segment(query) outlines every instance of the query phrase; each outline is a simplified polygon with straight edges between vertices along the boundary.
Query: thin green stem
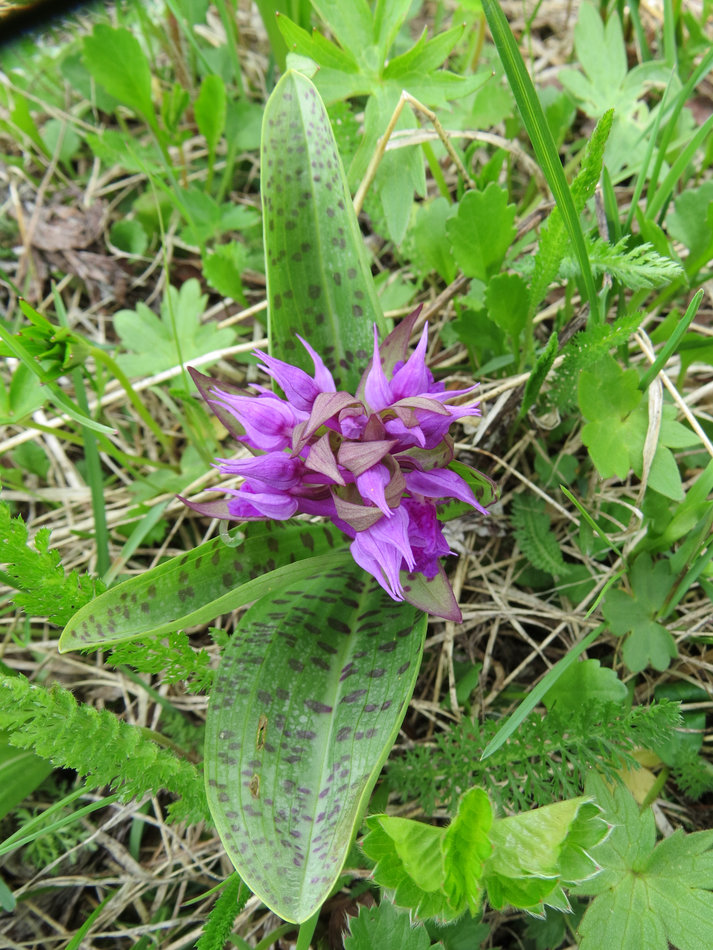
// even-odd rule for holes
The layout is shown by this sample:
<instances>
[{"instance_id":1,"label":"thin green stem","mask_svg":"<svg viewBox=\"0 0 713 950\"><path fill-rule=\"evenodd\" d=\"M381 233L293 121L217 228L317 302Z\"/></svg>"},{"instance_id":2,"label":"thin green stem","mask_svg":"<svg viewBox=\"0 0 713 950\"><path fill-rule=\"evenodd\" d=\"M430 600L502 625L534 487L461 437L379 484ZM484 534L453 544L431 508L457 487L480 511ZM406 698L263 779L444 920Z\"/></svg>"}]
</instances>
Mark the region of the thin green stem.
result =
<instances>
[{"instance_id":1,"label":"thin green stem","mask_svg":"<svg viewBox=\"0 0 713 950\"><path fill-rule=\"evenodd\" d=\"M311 942L320 914L321 907L315 914L300 926L295 950L309 950Z\"/></svg>"}]
</instances>

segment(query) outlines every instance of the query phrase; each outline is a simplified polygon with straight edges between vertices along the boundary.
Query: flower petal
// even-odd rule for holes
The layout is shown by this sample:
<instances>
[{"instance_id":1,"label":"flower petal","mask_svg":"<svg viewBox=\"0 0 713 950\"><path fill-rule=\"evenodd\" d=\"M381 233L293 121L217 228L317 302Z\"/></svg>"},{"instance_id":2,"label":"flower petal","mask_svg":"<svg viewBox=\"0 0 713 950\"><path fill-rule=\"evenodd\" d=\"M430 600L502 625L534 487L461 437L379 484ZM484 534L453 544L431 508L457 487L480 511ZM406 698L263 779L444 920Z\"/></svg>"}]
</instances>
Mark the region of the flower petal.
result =
<instances>
[{"instance_id":1,"label":"flower petal","mask_svg":"<svg viewBox=\"0 0 713 950\"><path fill-rule=\"evenodd\" d=\"M293 365L266 354L256 351L255 355L262 359L261 368L277 382L284 392L287 400L297 408L303 411L310 412L316 396L322 391L316 381L303 370Z\"/></svg>"},{"instance_id":2,"label":"flower petal","mask_svg":"<svg viewBox=\"0 0 713 950\"><path fill-rule=\"evenodd\" d=\"M325 475L335 483L342 486L346 484L339 470L335 456L330 444L330 433L326 432L316 443L309 446L305 465L308 469Z\"/></svg>"},{"instance_id":3,"label":"flower petal","mask_svg":"<svg viewBox=\"0 0 713 950\"><path fill-rule=\"evenodd\" d=\"M241 475L250 481L255 480L261 482L270 487L281 491L294 487L299 483L302 466L301 460L279 451L271 452L249 459L238 459L232 460L216 459L220 463L220 470L223 474L234 475Z\"/></svg>"},{"instance_id":4,"label":"flower petal","mask_svg":"<svg viewBox=\"0 0 713 950\"><path fill-rule=\"evenodd\" d=\"M286 402L271 394L261 395L254 397L237 395L215 388L212 393L219 398L210 400L211 403L224 408L236 418L245 431L244 435L239 436L240 440L258 449L269 451L286 448L290 443L291 435L295 425L301 418Z\"/></svg>"},{"instance_id":5,"label":"flower petal","mask_svg":"<svg viewBox=\"0 0 713 950\"><path fill-rule=\"evenodd\" d=\"M385 488L391 478L389 471L384 465L376 464L356 477L356 485L360 494L365 501L374 505L388 518L392 518L393 512L389 507L385 495Z\"/></svg>"},{"instance_id":6,"label":"flower petal","mask_svg":"<svg viewBox=\"0 0 713 950\"><path fill-rule=\"evenodd\" d=\"M427 392L430 385L433 381L433 376L425 365L425 360L428 337L428 323L426 323L417 347L406 362L395 372L390 384L394 400L399 400L405 397L418 395Z\"/></svg>"},{"instance_id":7,"label":"flower petal","mask_svg":"<svg viewBox=\"0 0 713 950\"><path fill-rule=\"evenodd\" d=\"M363 442L352 442L348 441L342 442L337 455L339 464L350 470L354 475L359 476L383 459L398 442L392 440L376 440Z\"/></svg>"},{"instance_id":8,"label":"flower petal","mask_svg":"<svg viewBox=\"0 0 713 950\"><path fill-rule=\"evenodd\" d=\"M390 405L395 401L382 367L378 343L378 334L376 325L374 325L374 348L371 366L365 380L364 393L366 401L370 408L377 412Z\"/></svg>"},{"instance_id":9,"label":"flower petal","mask_svg":"<svg viewBox=\"0 0 713 950\"><path fill-rule=\"evenodd\" d=\"M293 516L298 511L298 501L292 496L286 493L250 492L246 486L239 490L230 492L233 497L227 502L231 517L240 520L251 520L262 518L281 520L285 520Z\"/></svg>"},{"instance_id":10,"label":"flower petal","mask_svg":"<svg viewBox=\"0 0 713 950\"><path fill-rule=\"evenodd\" d=\"M317 352L297 333L297 337L309 354L314 364L315 372L314 380L321 392L336 392L336 386L332 375Z\"/></svg>"},{"instance_id":11,"label":"flower petal","mask_svg":"<svg viewBox=\"0 0 713 950\"><path fill-rule=\"evenodd\" d=\"M433 469L427 472L415 471L404 472L404 476L409 491L414 494L435 498L455 498L469 504L485 515L489 512L478 502L469 486L457 473L447 469Z\"/></svg>"}]
</instances>

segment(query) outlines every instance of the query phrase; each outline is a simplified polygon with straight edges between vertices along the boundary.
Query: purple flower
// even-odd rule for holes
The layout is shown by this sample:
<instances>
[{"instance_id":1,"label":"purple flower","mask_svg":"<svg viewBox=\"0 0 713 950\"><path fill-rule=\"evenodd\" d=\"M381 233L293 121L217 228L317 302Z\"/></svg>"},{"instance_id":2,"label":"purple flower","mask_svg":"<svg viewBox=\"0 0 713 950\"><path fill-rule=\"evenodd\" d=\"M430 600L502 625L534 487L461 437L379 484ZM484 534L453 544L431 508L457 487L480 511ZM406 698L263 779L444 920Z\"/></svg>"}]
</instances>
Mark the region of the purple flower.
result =
<instances>
[{"instance_id":1,"label":"purple flower","mask_svg":"<svg viewBox=\"0 0 713 950\"><path fill-rule=\"evenodd\" d=\"M285 399L259 386L253 397L230 391L192 369L191 374L199 390L229 431L255 454L251 459L215 460L222 474L244 476L243 484L220 501L200 503L183 500L196 511L214 517L237 520L286 519L300 513L327 517L351 539L350 550L356 562L373 576L394 600L407 600L445 619L462 619L439 559L450 552L437 517L437 503L455 498L486 514L466 482L448 466L453 459L453 443L448 434L449 426L460 418L481 414L476 406L451 406L449 401L472 392L474 388L447 392L426 366L427 324L416 349L408 356L408 343L417 315L415 310L379 345L375 326L373 357L354 395L336 390L333 377L317 353L300 337L314 364L314 376L288 363L258 352L264 370L283 390Z\"/></svg>"}]
</instances>

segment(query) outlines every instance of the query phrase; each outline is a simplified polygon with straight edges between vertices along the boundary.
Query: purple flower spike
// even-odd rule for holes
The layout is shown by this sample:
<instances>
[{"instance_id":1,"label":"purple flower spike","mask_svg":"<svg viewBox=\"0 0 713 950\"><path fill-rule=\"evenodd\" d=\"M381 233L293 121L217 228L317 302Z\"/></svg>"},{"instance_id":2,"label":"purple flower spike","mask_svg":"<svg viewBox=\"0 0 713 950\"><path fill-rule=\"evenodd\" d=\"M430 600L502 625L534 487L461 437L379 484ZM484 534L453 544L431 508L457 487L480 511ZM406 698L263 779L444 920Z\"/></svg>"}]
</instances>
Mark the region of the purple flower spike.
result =
<instances>
[{"instance_id":1,"label":"purple flower spike","mask_svg":"<svg viewBox=\"0 0 713 950\"><path fill-rule=\"evenodd\" d=\"M309 344L299 338L314 363L314 375L273 357L258 352L262 367L284 391L285 399L259 386L253 396L233 392L194 372L200 391L220 418L255 457L215 461L222 474L243 476L241 487L229 490L224 502L185 503L203 515L236 520L287 519L299 513L327 517L351 539L351 555L396 601L407 600L437 616L460 622L461 616L439 559L450 552L438 519L438 504L455 498L486 514L465 480L448 466L453 457L453 442L447 432L455 420L481 414L476 406L450 406L450 400L471 393L473 388L448 392L425 365L429 331L426 324L416 349L408 356L408 340L419 311L405 319L380 347L375 326L373 356L355 395L337 391L330 370Z\"/></svg>"}]
</instances>

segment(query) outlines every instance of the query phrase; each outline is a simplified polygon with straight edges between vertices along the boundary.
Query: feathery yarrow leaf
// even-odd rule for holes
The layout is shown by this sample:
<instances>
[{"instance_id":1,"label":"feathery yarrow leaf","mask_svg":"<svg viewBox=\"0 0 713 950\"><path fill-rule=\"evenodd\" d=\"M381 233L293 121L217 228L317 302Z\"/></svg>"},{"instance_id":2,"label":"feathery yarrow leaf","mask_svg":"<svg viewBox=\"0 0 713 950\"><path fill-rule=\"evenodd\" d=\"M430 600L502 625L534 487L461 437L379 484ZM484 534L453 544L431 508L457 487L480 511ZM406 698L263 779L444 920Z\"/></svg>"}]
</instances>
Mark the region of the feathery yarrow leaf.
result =
<instances>
[{"instance_id":1,"label":"feathery yarrow leaf","mask_svg":"<svg viewBox=\"0 0 713 950\"><path fill-rule=\"evenodd\" d=\"M66 575L60 561L59 551L49 549L50 532L47 528L39 530L34 539L34 546L29 545L27 528L21 517L12 517L7 505L0 501L0 564L6 565L0 572L0 580L16 591L13 597L15 604L30 616L47 617L51 623L59 625L65 624L77 610L104 590L105 586L99 579L73 571Z\"/></svg>"},{"instance_id":2,"label":"feathery yarrow leaf","mask_svg":"<svg viewBox=\"0 0 713 950\"><path fill-rule=\"evenodd\" d=\"M172 818L197 822L209 818L201 774L193 764L160 747L140 728L121 721L109 710L97 711L86 705L79 705L69 691L57 685L46 688L32 684L21 676L1 676L0 681L0 728L8 729L11 743L21 748L31 749L57 766L71 768L84 778L88 788L107 786L118 791L124 801L165 789L181 797L168 807Z\"/></svg>"}]
</instances>

